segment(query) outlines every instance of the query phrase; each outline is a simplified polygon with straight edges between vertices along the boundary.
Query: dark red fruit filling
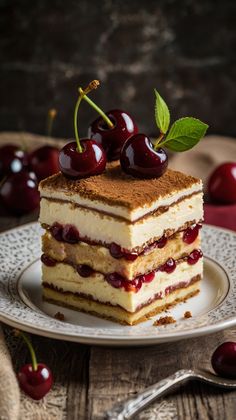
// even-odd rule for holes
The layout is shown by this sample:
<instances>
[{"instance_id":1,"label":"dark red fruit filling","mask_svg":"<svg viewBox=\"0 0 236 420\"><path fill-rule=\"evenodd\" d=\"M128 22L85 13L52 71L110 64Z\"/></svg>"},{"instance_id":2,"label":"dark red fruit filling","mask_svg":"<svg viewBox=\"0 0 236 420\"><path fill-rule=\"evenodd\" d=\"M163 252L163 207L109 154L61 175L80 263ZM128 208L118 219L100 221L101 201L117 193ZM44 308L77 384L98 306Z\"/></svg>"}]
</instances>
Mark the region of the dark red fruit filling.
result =
<instances>
[{"instance_id":1,"label":"dark red fruit filling","mask_svg":"<svg viewBox=\"0 0 236 420\"><path fill-rule=\"evenodd\" d=\"M168 273L168 274L173 272L174 271L176 267L176 263L174 259L173 258L169 258L166 262L165 264L164 264L160 267L159 268L160 271Z\"/></svg>"},{"instance_id":2,"label":"dark red fruit filling","mask_svg":"<svg viewBox=\"0 0 236 420\"><path fill-rule=\"evenodd\" d=\"M122 251L121 247L117 244L113 242L113 244L112 242L109 248L110 253L112 257L118 259L123 257L124 253Z\"/></svg>"},{"instance_id":3,"label":"dark red fruit filling","mask_svg":"<svg viewBox=\"0 0 236 420\"><path fill-rule=\"evenodd\" d=\"M54 223L50 229L50 231L52 235L56 240L61 241L67 242L73 244L78 243L80 239L79 236L79 232L73 225L69 224L63 226L60 224L56 222L57 223Z\"/></svg>"},{"instance_id":4,"label":"dark red fruit filling","mask_svg":"<svg viewBox=\"0 0 236 420\"><path fill-rule=\"evenodd\" d=\"M141 289L142 285L142 279L139 277L138 277L131 281L125 281L123 285L124 289L129 292L132 291L136 293L137 292Z\"/></svg>"},{"instance_id":5,"label":"dark red fruit filling","mask_svg":"<svg viewBox=\"0 0 236 420\"><path fill-rule=\"evenodd\" d=\"M138 257L140 255L149 253L152 249L158 248L160 249L165 247L169 238L168 239L164 234L160 239L147 246L141 253L135 252L130 252L114 242L109 245L109 251L112 257L118 259L123 258L130 261L135 261ZM67 225L63 226L56 222L51 226L50 231L52 235L55 239L59 241L63 241L74 244L80 241L94 245L96 243L85 238L80 238L78 230L72 225ZM183 236L183 241L190 244L195 240L201 227L201 223L190 227L184 231Z\"/></svg>"},{"instance_id":6,"label":"dark red fruit filling","mask_svg":"<svg viewBox=\"0 0 236 420\"><path fill-rule=\"evenodd\" d=\"M116 288L120 288L123 287L123 283L125 280L122 276L117 273L112 273L106 276L106 278L107 282L112 286Z\"/></svg>"},{"instance_id":7,"label":"dark red fruit filling","mask_svg":"<svg viewBox=\"0 0 236 420\"><path fill-rule=\"evenodd\" d=\"M130 292L131 291L135 292L135 293L139 291L142 286L143 283L147 283L151 282L154 278L155 277L155 273L154 271L147 274L143 275L137 277L131 281L126 280L126 279L119 274L117 273L112 273L106 276L106 279L108 283L112 286L116 288L121 288L123 287L126 291Z\"/></svg>"},{"instance_id":8,"label":"dark red fruit filling","mask_svg":"<svg viewBox=\"0 0 236 420\"><path fill-rule=\"evenodd\" d=\"M72 225L68 225L70 224L63 226L62 235L62 239L66 242L73 244L78 243L79 239L79 233L77 229Z\"/></svg>"},{"instance_id":9,"label":"dark red fruit filling","mask_svg":"<svg viewBox=\"0 0 236 420\"><path fill-rule=\"evenodd\" d=\"M155 276L155 272L151 272L145 275L140 276L140 280L141 279L143 283L149 283L153 280Z\"/></svg>"},{"instance_id":10,"label":"dark red fruit filling","mask_svg":"<svg viewBox=\"0 0 236 420\"><path fill-rule=\"evenodd\" d=\"M41 259L42 263L46 265L47 266L52 267L56 265L57 261L50 257L45 254L42 254Z\"/></svg>"},{"instance_id":11,"label":"dark red fruit filling","mask_svg":"<svg viewBox=\"0 0 236 420\"><path fill-rule=\"evenodd\" d=\"M192 226L191 226L184 231L183 237L183 241L188 244L189 244L193 243L196 239L198 235L199 231L202 226L201 224L196 224Z\"/></svg>"},{"instance_id":12,"label":"dark red fruit filling","mask_svg":"<svg viewBox=\"0 0 236 420\"><path fill-rule=\"evenodd\" d=\"M55 223L51 226L50 231L51 233L55 240L56 239L57 241L61 241L63 240L62 236L63 230L63 226L58 223Z\"/></svg>"},{"instance_id":13,"label":"dark red fruit filling","mask_svg":"<svg viewBox=\"0 0 236 420\"><path fill-rule=\"evenodd\" d=\"M167 237L163 236L161 238L145 248L140 254L136 252L134 252L130 253L129 251L122 248L117 244L113 242L110 246L109 248L110 254L111 254L113 258L118 258L116 259L123 258L132 261L136 260L138 256L142 254L144 254L155 248L162 248L166 245L167 241Z\"/></svg>"},{"instance_id":14,"label":"dark red fruit filling","mask_svg":"<svg viewBox=\"0 0 236 420\"><path fill-rule=\"evenodd\" d=\"M110 253L113 258L117 258L117 259L121 258L125 258L127 260L133 261L137 259L138 255L138 253L130 253L127 251L122 249L119 245L115 243L111 243L110 247L109 248Z\"/></svg>"},{"instance_id":15,"label":"dark red fruit filling","mask_svg":"<svg viewBox=\"0 0 236 420\"><path fill-rule=\"evenodd\" d=\"M89 266L84 264L82 265L78 265L77 268L77 272L78 272L80 276L85 277L87 277L91 276L94 272L94 270Z\"/></svg>"},{"instance_id":16,"label":"dark red fruit filling","mask_svg":"<svg viewBox=\"0 0 236 420\"><path fill-rule=\"evenodd\" d=\"M167 238L164 236L163 236L157 241L156 242L156 247L160 249L164 247L165 247L165 246L167 242Z\"/></svg>"},{"instance_id":17,"label":"dark red fruit filling","mask_svg":"<svg viewBox=\"0 0 236 420\"><path fill-rule=\"evenodd\" d=\"M188 264L193 265L197 263L198 261L203 255L201 250L196 249L191 252L187 258L187 260Z\"/></svg>"}]
</instances>

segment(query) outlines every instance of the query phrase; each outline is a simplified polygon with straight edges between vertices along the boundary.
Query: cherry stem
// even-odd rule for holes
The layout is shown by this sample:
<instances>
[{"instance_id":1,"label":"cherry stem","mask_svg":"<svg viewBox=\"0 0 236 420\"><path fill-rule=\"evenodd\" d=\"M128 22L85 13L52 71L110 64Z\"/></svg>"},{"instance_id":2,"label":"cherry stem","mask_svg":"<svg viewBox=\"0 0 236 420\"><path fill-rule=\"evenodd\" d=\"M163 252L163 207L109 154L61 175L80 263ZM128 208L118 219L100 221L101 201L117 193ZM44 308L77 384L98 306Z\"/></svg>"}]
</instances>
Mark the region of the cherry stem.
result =
<instances>
[{"instance_id":1,"label":"cherry stem","mask_svg":"<svg viewBox=\"0 0 236 420\"><path fill-rule=\"evenodd\" d=\"M99 112L98 113L103 119L108 126L110 128L114 128L114 125L107 115L103 112L101 108L96 105L86 94L80 87L79 90L79 91L82 96L83 94L83 98L95 111Z\"/></svg>"},{"instance_id":2,"label":"cherry stem","mask_svg":"<svg viewBox=\"0 0 236 420\"><path fill-rule=\"evenodd\" d=\"M74 114L74 128L77 145L77 151L82 154L83 150L83 149L81 145L79 136L77 123L78 111L82 99L85 99L101 116L110 128L114 128L114 124L112 122L104 112L92 101L90 99L87 95L90 91L95 89L99 86L100 82L98 80L94 80L89 83L89 85L83 90L80 86L79 89L79 96L76 103Z\"/></svg>"},{"instance_id":3,"label":"cherry stem","mask_svg":"<svg viewBox=\"0 0 236 420\"><path fill-rule=\"evenodd\" d=\"M83 97L81 94L80 94L77 100L74 112L74 126L75 136L77 144L77 151L80 153L84 152L83 151L83 149L81 145L78 132L77 121L78 110Z\"/></svg>"},{"instance_id":4,"label":"cherry stem","mask_svg":"<svg viewBox=\"0 0 236 420\"><path fill-rule=\"evenodd\" d=\"M160 133L159 137L153 142L154 148L154 150L156 150L162 146L165 142L166 141L161 142L161 141L164 137L164 133Z\"/></svg>"},{"instance_id":5,"label":"cherry stem","mask_svg":"<svg viewBox=\"0 0 236 420\"><path fill-rule=\"evenodd\" d=\"M17 336L21 336L23 340L24 340L27 345L30 352L31 356L33 371L37 371L38 367L38 365L35 352L33 348L32 344L29 339L22 331L16 330L16 334Z\"/></svg>"},{"instance_id":6,"label":"cherry stem","mask_svg":"<svg viewBox=\"0 0 236 420\"><path fill-rule=\"evenodd\" d=\"M48 111L47 128L47 136L50 137L51 137L51 136L53 125L54 120L57 114L57 113L56 109L51 109Z\"/></svg>"}]
</instances>

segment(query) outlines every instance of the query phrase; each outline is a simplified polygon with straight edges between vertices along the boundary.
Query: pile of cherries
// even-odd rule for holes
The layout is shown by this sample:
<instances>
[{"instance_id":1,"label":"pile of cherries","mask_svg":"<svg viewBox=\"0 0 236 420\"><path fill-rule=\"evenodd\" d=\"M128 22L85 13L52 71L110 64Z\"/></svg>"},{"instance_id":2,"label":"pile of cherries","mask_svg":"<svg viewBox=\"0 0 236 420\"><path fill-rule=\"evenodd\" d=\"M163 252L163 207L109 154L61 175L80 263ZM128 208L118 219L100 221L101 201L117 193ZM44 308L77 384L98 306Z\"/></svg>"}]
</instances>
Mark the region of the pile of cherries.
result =
<instances>
[{"instance_id":1,"label":"pile of cherries","mask_svg":"<svg viewBox=\"0 0 236 420\"><path fill-rule=\"evenodd\" d=\"M5 208L11 212L19 215L33 211L38 207L39 201L38 182L43 179L59 171L59 165L58 160L59 150L56 148L49 145L46 145L39 148L30 153L28 153L17 146L12 144L6 144L0 148L0 200Z\"/></svg>"},{"instance_id":2,"label":"pile of cherries","mask_svg":"<svg viewBox=\"0 0 236 420\"><path fill-rule=\"evenodd\" d=\"M77 179L100 174L104 171L107 161L120 159L121 166L124 172L138 178L148 178L159 177L165 172L168 162L168 158L166 152L160 148L155 150L154 146L149 137L143 134L138 133L138 128L132 117L126 112L117 109L111 110L105 113L92 101L86 96L90 91L97 88L99 82L95 80L88 85L85 90L79 89L80 93L75 107L74 122L75 136L76 140L65 145L59 153L59 162L62 173L68 178ZM77 124L77 116L79 107L82 99L86 100L100 115L90 126L88 130L88 138L79 139Z\"/></svg>"}]
</instances>

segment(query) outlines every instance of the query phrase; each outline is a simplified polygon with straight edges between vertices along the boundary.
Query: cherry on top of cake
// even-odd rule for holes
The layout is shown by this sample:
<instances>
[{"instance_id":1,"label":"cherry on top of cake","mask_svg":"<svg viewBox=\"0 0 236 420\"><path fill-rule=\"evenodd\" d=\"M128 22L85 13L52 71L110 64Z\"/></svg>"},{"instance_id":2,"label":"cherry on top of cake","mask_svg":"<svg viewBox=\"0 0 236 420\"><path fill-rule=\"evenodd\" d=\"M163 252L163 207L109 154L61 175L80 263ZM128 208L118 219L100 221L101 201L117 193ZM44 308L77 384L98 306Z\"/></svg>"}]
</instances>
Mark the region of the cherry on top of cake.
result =
<instances>
[{"instance_id":1,"label":"cherry on top of cake","mask_svg":"<svg viewBox=\"0 0 236 420\"><path fill-rule=\"evenodd\" d=\"M135 178L149 179L161 177L167 169L168 163L168 156L163 146L168 149L174 151L182 152L191 148L204 136L208 127L206 124L195 118L189 117L182 118L176 121L170 126L170 113L167 105L159 93L155 90L156 99L155 108L155 119L159 132L158 139L152 140L146 135L138 132L138 128L129 114L119 110L113 110L105 113L86 95L92 90L97 88L100 84L98 80L94 80L88 85L86 89L79 88L79 96L75 105L74 120L74 128L76 141L70 142L63 147L59 154L59 164L61 171L65 177L72 179L79 179L101 174L105 169L107 160L113 160L119 157L122 170ZM79 139L77 120L78 112L82 100L86 100L101 116L90 127L88 132L89 138Z\"/></svg>"}]
</instances>

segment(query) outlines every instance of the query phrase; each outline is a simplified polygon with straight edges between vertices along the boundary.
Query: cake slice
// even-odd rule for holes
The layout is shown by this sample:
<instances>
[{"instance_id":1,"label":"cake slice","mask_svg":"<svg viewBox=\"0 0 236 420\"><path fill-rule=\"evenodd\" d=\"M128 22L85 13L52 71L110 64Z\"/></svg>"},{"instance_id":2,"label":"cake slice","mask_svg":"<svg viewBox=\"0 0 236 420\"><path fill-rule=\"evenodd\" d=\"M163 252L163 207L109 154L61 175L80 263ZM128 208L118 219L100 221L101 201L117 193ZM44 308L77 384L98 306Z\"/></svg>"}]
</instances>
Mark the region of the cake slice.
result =
<instances>
[{"instance_id":1,"label":"cake slice","mask_svg":"<svg viewBox=\"0 0 236 420\"><path fill-rule=\"evenodd\" d=\"M200 224L203 218L202 184L200 180L169 169L159 178L148 179L136 179L123 173L117 161L107 165L106 171L100 175L78 180L69 180L61 174L53 175L40 183L41 204L40 221L45 230L42 240L43 295L45 299L102 317L131 325L142 321L176 303L187 299L199 291L203 268L200 244Z\"/></svg>"}]
</instances>

